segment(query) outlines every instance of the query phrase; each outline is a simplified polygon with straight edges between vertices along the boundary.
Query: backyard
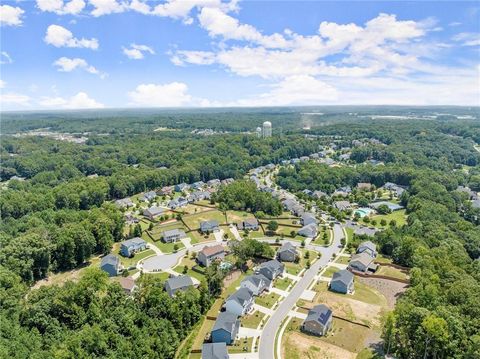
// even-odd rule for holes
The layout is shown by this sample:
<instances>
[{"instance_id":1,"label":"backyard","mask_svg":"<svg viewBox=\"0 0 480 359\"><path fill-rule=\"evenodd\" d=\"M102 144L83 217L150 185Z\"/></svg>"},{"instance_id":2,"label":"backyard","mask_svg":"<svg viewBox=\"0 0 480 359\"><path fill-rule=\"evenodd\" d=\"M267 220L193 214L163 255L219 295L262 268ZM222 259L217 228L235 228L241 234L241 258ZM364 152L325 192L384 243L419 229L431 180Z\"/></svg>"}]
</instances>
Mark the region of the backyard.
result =
<instances>
[{"instance_id":1,"label":"backyard","mask_svg":"<svg viewBox=\"0 0 480 359\"><path fill-rule=\"evenodd\" d=\"M280 297L281 296L275 293L267 293L260 296L255 299L255 303L259 305L263 306L267 308L272 308L273 306Z\"/></svg>"}]
</instances>

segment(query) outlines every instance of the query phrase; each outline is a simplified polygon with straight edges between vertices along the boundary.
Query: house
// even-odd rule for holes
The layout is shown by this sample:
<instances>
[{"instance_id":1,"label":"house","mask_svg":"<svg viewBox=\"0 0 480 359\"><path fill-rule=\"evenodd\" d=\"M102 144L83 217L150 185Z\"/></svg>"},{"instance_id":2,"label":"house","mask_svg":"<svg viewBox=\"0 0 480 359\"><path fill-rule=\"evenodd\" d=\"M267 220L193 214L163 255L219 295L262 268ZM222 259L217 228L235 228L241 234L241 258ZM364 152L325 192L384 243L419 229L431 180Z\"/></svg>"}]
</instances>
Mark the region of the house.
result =
<instances>
[{"instance_id":1,"label":"house","mask_svg":"<svg viewBox=\"0 0 480 359\"><path fill-rule=\"evenodd\" d=\"M211 339L212 343L217 343L222 342L228 344L232 344L235 340L240 326L240 322L236 314L224 311L226 312L220 312L216 320L211 332Z\"/></svg>"},{"instance_id":2,"label":"house","mask_svg":"<svg viewBox=\"0 0 480 359\"><path fill-rule=\"evenodd\" d=\"M333 318L332 311L325 305L321 304L315 306L309 310L308 314L301 327L302 331L319 336L324 336L330 330L332 326Z\"/></svg>"},{"instance_id":3,"label":"house","mask_svg":"<svg viewBox=\"0 0 480 359\"><path fill-rule=\"evenodd\" d=\"M123 208L134 207L135 205L130 198L122 198L124 199L119 199L115 201L115 205L119 208Z\"/></svg>"},{"instance_id":4,"label":"house","mask_svg":"<svg viewBox=\"0 0 480 359\"><path fill-rule=\"evenodd\" d=\"M369 204L370 207L376 210L378 210L379 207L383 205L387 206L392 212L395 211L403 209L404 207L398 204L386 201L380 201L378 202L373 202Z\"/></svg>"},{"instance_id":5,"label":"house","mask_svg":"<svg viewBox=\"0 0 480 359\"><path fill-rule=\"evenodd\" d=\"M137 237L124 241L121 243L120 254L126 257L130 257L136 253L137 252L147 249L147 242L141 238Z\"/></svg>"},{"instance_id":6,"label":"house","mask_svg":"<svg viewBox=\"0 0 480 359\"><path fill-rule=\"evenodd\" d=\"M371 190L373 186L372 185L371 183L363 183L361 182L357 184L357 189L361 191L367 191Z\"/></svg>"},{"instance_id":7,"label":"house","mask_svg":"<svg viewBox=\"0 0 480 359\"><path fill-rule=\"evenodd\" d=\"M159 195L165 196L163 195L169 195L173 193L174 188L171 186L165 186L164 188L163 186L159 192Z\"/></svg>"},{"instance_id":8,"label":"house","mask_svg":"<svg viewBox=\"0 0 480 359\"><path fill-rule=\"evenodd\" d=\"M100 267L103 271L107 272L110 277L118 275L122 269L122 266L121 266L119 257L116 256L112 254L111 254L104 256L101 261Z\"/></svg>"},{"instance_id":9,"label":"house","mask_svg":"<svg viewBox=\"0 0 480 359\"><path fill-rule=\"evenodd\" d=\"M302 193L303 193L308 196L311 197L313 195L313 191L312 191L308 189L304 189L303 191L302 189Z\"/></svg>"},{"instance_id":10,"label":"house","mask_svg":"<svg viewBox=\"0 0 480 359\"><path fill-rule=\"evenodd\" d=\"M368 253L371 257L375 258L377 255L376 246L373 242L369 241L365 241L360 244L357 249L357 254L362 253Z\"/></svg>"},{"instance_id":11,"label":"house","mask_svg":"<svg viewBox=\"0 0 480 359\"><path fill-rule=\"evenodd\" d=\"M291 199L285 199L282 204L284 209L290 211L292 210L295 205L299 205L298 204L295 200Z\"/></svg>"},{"instance_id":12,"label":"house","mask_svg":"<svg viewBox=\"0 0 480 359\"><path fill-rule=\"evenodd\" d=\"M405 192L405 188L394 183L388 182L384 184L384 185L382 188L389 191L394 192L397 197L401 197L401 195Z\"/></svg>"},{"instance_id":13,"label":"house","mask_svg":"<svg viewBox=\"0 0 480 359\"><path fill-rule=\"evenodd\" d=\"M173 229L171 230L167 230L162 233L162 240L166 243L171 243L187 237L184 231L179 229Z\"/></svg>"},{"instance_id":14,"label":"house","mask_svg":"<svg viewBox=\"0 0 480 359\"><path fill-rule=\"evenodd\" d=\"M184 291L188 290L190 288L194 285L192 280L191 277L185 275L181 275L179 276L175 276L168 279L165 283L165 289L167 293L168 293L170 297L174 297L175 295L179 290Z\"/></svg>"},{"instance_id":15,"label":"house","mask_svg":"<svg viewBox=\"0 0 480 359\"><path fill-rule=\"evenodd\" d=\"M209 267L212 262L218 259L219 259L223 260L225 256L225 250L223 246L219 245L215 245L213 246L205 246L198 254L196 258L199 263L206 267Z\"/></svg>"},{"instance_id":16,"label":"house","mask_svg":"<svg viewBox=\"0 0 480 359\"><path fill-rule=\"evenodd\" d=\"M317 235L317 225L312 223L312 224L307 225L302 227L297 233L298 233L298 235L309 238L315 238Z\"/></svg>"},{"instance_id":17,"label":"house","mask_svg":"<svg viewBox=\"0 0 480 359\"><path fill-rule=\"evenodd\" d=\"M143 215L151 220L152 220L161 215L164 211L164 209L160 207L152 207L148 208L143 211Z\"/></svg>"},{"instance_id":18,"label":"house","mask_svg":"<svg viewBox=\"0 0 480 359\"><path fill-rule=\"evenodd\" d=\"M330 290L340 293L348 294L349 293L353 293L354 289L354 275L349 271L344 269L334 273L331 281L330 282Z\"/></svg>"},{"instance_id":19,"label":"house","mask_svg":"<svg viewBox=\"0 0 480 359\"><path fill-rule=\"evenodd\" d=\"M358 236L363 235L370 236L368 237L373 237L377 231L378 230L374 228L362 227L359 226L355 228L354 233L354 234Z\"/></svg>"},{"instance_id":20,"label":"house","mask_svg":"<svg viewBox=\"0 0 480 359\"><path fill-rule=\"evenodd\" d=\"M350 159L351 155L350 153L344 153L346 154L342 154L339 156L339 160L342 161L348 161Z\"/></svg>"},{"instance_id":21,"label":"house","mask_svg":"<svg viewBox=\"0 0 480 359\"><path fill-rule=\"evenodd\" d=\"M275 259L262 263L258 268L257 267L256 274L262 274L268 279L272 281L282 274L283 274L285 266L282 263Z\"/></svg>"},{"instance_id":22,"label":"house","mask_svg":"<svg viewBox=\"0 0 480 359\"><path fill-rule=\"evenodd\" d=\"M193 183L190 187L193 189L198 190L202 189L205 185L206 184L202 181L200 181Z\"/></svg>"},{"instance_id":23,"label":"house","mask_svg":"<svg viewBox=\"0 0 480 359\"><path fill-rule=\"evenodd\" d=\"M225 342L220 342L218 343L204 343L202 346L202 355L201 359L227 359L230 357L229 356Z\"/></svg>"},{"instance_id":24,"label":"house","mask_svg":"<svg viewBox=\"0 0 480 359\"><path fill-rule=\"evenodd\" d=\"M240 288L227 298L225 302L224 307L226 311L237 315L238 316L242 316L248 313L251 309L253 305L254 301L253 293L248 288L242 287L244 288Z\"/></svg>"},{"instance_id":25,"label":"house","mask_svg":"<svg viewBox=\"0 0 480 359\"><path fill-rule=\"evenodd\" d=\"M300 221L303 226L304 226L311 224L315 224L315 226L318 222L318 221L313 213L305 212L301 217Z\"/></svg>"},{"instance_id":26,"label":"house","mask_svg":"<svg viewBox=\"0 0 480 359\"><path fill-rule=\"evenodd\" d=\"M254 230L254 231L259 229L259 224L257 219L255 218L250 218L248 219L243 220L245 221L240 222L237 224L237 228L240 230Z\"/></svg>"},{"instance_id":27,"label":"house","mask_svg":"<svg viewBox=\"0 0 480 359\"><path fill-rule=\"evenodd\" d=\"M134 216L130 213L126 213L124 217L125 217L125 223L128 225L139 223L140 220L136 217Z\"/></svg>"},{"instance_id":28,"label":"house","mask_svg":"<svg viewBox=\"0 0 480 359\"><path fill-rule=\"evenodd\" d=\"M328 197L328 194L322 191L321 191L318 190L313 192L312 196L318 199L320 199L324 197Z\"/></svg>"},{"instance_id":29,"label":"house","mask_svg":"<svg viewBox=\"0 0 480 359\"><path fill-rule=\"evenodd\" d=\"M176 185L175 186L174 188L176 192L183 192L183 191L188 189L190 187L185 183L181 183Z\"/></svg>"},{"instance_id":30,"label":"house","mask_svg":"<svg viewBox=\"0 0 480 359\"><path fill-rule=\"evenodd\" d=\"M228 178L221 181L222 186L223 185L227 185L230 184L234 182L234 179L232 178Z\"/></svg>"},{"instance_id":31,"label":"house","mask_svg":"<svg viewBox=\"0 0 480 359\"><path fill-rule=\"evenodd\" d=\"M370 271L371 272L375 272L378 266L374 263L374 258L369 255L368 253L364 252L359 254L354 254L351 259L348 266L350 269L366 273L366 272Z\"/></svg>"},{"instance_id":32,"label":"house","mask_svg":"<svg viewBox=\"0 0 480 359\"><path fill-rule=\"evenodd\" d=\"M202 221L200 224L200 231L203 233L208 233L213 232L219 230L219 225L218 221L214 220L210 220L208 221Z\"/></svg>"},{"instance_id":33,"label":"house","mask_svg":"<svg viewBox=\"0 0 480 359\"><path fill-rule=\"evenodd\" d=\"M167 206L171 209L173 210L177 208L183 207L187 205L188 205L188 200L183 197L179 197L176 199L174 199L168 202Z\"/></svg>"},{"instance_id":34,"label":"house","mask_svg":"<svg viewBox=\"0 0 480 359\"><path fill-rule=\"evenodd\" d=\"M304 162L309 160L310 158L307 156L302 156L298 159L300 159L300 161Z\"/></svg>"},{"instance_id":35,"label":"house","mask_svg":"<svg viewBox=\"0 0 480 359\"><path fill-rule=\"evenodd\" d=\"M478 200L473 200L471 201L472 205L472 208L480 208L480 200L476 199Z\"/></svg>"},{"instance_id":36,"label":"house","mask_svg":"<svg viewBox=\"0 0 480 359\"><path fill-rule=\"evenodd\" d=\"M255 275L250 275L245 278L240 284L240 287L249 289L253 294L253 295L258 296L261 294L270 287L271 283L271 281L263 275L261 274L253 274Z\"/></svg>"},{"instance_id":37,"label":"house","mask_svg":"<svg viewBox=\"0 0 480 359\"><path fill-rule=\"evenodd\" d=\"M149 191L140 196L139 199L140 201L149 202L155 199L157 195L155 191Z\"/></svg>"},{"instance_id":38,"label":"house","mask_svg":"<svg viewBox=\"0 0 480 359\"><path fill-rule=\"evenodd\" d=\"M277 257L280 261L289 262L294 262L297 257L298 257L298 253L296 247L290 242L284 242L277 252Z\"/></svg>"},{"instance_id":39,"label":"house","mask_svg":"<svg viewBox=\"0 0 480 359\"><path fill-rule=\"evenodd\" d=\"M334 207L341 211L345 211L351 209L352 205L349 201L335 201L334 203Z\"/></svg>"},{"instance_id":40,"label":"house","mask_svg":"<svg viewBox=\"0 0 480 359\"><path fill-rule=\"evenodd\" d=\"M292 207L291 212L293 215L298 217L302 216L305 212L305 210L303 206L299 204L297 204Z\"/></svg>"},{"instance_id":41,"label":"house","mask_svg":"<svg viewBox=\"0 0 480 359\"><path fill-rule=\"evenodd\" d=\"M132 277L128 276L130 277L120 277L119 279L119 283L122 288L125 292L126 294L130 295L138 289L137 284L136 286L135 281Z\"/></svg>"},{"instance_id":42,"label":"house","mask_svg":"<svg viewBox=\"0 0 480 359\"><path fill-rule=\"evenodd\" d=\"M458 186L456 190L456 191L461 192L466 194L468 199L471 200L475 200L479 199L477 193L469 188L470 187Z\"/></svg>"},{"instance_id":43,"label":"house","mask_svg":"<svg viewBox=\"0 0 480 359\"><path fill-rule=\"evenodd\" d=\"M210 187L215 187L220 185L221 183L222 182L218 179L212 179L207 182L207 186Z\"/></svg>"},{"instance_id":44,"label":"house","mask_svg":"<svg viewBox=\"0 0 480 359\"><path fill-rule=\"evenodd\" d=\"M344 187L342 187L337 189L332 195L332 196L336 196L347 197L352 191L350 187L348 186Z\"/></svg>"},{"instance_id":45,"label":"house","mask_svg":"<svg viewBox=\"0 0 480 359\"><path fill-rule=\"evenodd\" d=\"M187 200L191 203L207 199L210 199L211 195L210 192L206 191L195 191L188 196Z\"/></svg>"}]
</instances>

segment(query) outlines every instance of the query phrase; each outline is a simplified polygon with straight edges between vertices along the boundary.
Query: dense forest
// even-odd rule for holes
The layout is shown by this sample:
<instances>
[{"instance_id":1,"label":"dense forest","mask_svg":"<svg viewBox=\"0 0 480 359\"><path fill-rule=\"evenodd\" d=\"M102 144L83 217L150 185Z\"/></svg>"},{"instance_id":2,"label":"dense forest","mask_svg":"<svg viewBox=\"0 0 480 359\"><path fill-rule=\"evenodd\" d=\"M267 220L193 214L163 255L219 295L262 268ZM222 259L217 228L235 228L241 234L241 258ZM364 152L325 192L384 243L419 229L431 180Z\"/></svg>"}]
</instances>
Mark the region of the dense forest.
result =
<instances>
[{"instance_id":1,"label":"dense forest","mask_svg":"<svg viewBox=\"0 0 480 359\"><path fill-rule=\"evenodd\" d=\"M468 185L475 190L480 191L480 156L473 146L480 141L480 127L478 122L447 117L434 120L382 120L369 118L380 109L369 107L355 110L366 118L356 119L351 108L318 109L323 116L305 116L299 109L224 110L147 113L133 116L126 111L97 113L6 114L2 121L2 139L0 149L2 189L0 199L0 358L133 358L172 358L176 348L218 293L218 273L209 273L212 283L188 293L178 302L167 297L158 279L146 280L133 300L129 299L117 284L109 282L102 272L92 270L76 283L31 289L32 284L54 272L73 269L87 262L93 254L109 253L113 242L123 240L124 214L109 202L115 199L177 183L232 177L240 180L251 168L313 153L333 141L340 147L352 147L351 166L331 167L307 162L280 170L276 180L281 186L297 192L306 188L331 193L340 186L370 181L378 187L389 181L409 187L408 195L402 199L410 217L406 226L389 228L375 238L383 253L391 255L395 262L412 268L412 285L385 324L384 338L389 351L399 358L417 358L426 351L429 358L477 358L480 354L480 266L478 258L480 254L479 211L473 208L463 193L455 191L458 185ZM238 181L213 198L226 208L250 209L255 212L279 214L279 202L256 191L252 182ZM83 145L45 137L4 135L41 128L72 133L84 133L88 139ZM253 130L265 120L272 121L275 136L264 140L243 132ZM431 109L382 109L384 114L431 115ZM231 132L203 137L190 131L199 127ZM353 147L353 140L374 138L382 143ZM478 115L471 109L448 108L448 113ZM308 134L318 137L305 138L302 128L305 121L312 125ZM383 160L384 166L364 164L367 159ZM168 130L152 131L165 126Z\"/></svg>"}]
</instances>

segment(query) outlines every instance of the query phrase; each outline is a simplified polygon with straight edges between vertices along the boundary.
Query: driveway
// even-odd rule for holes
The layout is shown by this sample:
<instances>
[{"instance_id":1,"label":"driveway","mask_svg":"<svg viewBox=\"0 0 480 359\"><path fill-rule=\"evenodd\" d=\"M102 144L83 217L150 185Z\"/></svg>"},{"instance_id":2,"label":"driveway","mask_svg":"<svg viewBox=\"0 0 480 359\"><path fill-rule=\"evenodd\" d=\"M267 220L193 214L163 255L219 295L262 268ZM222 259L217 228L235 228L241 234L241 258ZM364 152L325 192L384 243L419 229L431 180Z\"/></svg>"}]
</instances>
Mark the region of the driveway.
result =
<instances>
[{"instance_id":1,"label":"driveway","mask_svg":"<svg viewBox=\"0 0 480 359\"><path fill-rule=\"evenodd\" d=\"M263 359L275 359L275 336L283 321L288 315L298 300L314 279L320 269L326 266L333 254L341 251L341 239L344 235L341 225L335 224L333 231L334 237L333 244L328 247L321 247L320 251L322 254L321 258L314 262L309 269L305 271L304 276L298 281L285 299L281 303L266 323L259 340L259 357Z\"/></svg>"},{"instance_id":2,"label":"driveway","mask_svg":"<svg viewBox=\"0 0 480 359\"><path fill-rule=\"evenodd\" d=\"M237 226L231 225L230 226L230 231L233 235L236 240L241 241L242 239L242 238L239 233L237 228L235 227Z\"/></svg>"},{"instance_id":3,"label":"driveway","mask_svg":"<svg viewBox=\"0 0 480 359\"><path fill-rule=\"evenodd\" d=\"M215 238L216 242L222 243L223 241L223 237L224 233L223 229L219 229L221 230L215 231L214 230L213 234Z\"/></svg>"}]
</instances>

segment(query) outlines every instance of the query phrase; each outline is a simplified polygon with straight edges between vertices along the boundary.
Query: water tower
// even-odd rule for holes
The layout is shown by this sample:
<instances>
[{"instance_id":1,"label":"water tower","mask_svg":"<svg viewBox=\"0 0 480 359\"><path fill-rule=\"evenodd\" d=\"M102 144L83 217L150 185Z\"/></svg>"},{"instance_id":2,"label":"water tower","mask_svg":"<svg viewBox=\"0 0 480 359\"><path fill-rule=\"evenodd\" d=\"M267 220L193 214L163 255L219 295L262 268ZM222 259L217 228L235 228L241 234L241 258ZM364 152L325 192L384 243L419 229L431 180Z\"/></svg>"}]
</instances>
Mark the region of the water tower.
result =
<instances>
[{"instance_id":1,"label":"water tower","mask_svg":"<svg viewBox=\"0 0 480 359\"><path fill-rule=\"evenodd\" d=\"M257 127L255 133L256 131L256 134L257 138L261 138L262 136L262 129L259 127Z\"/></svg>"},{"instance_id":2,"label":"water tower","mask_svg":"<svg viewBox=\"0 0 480 359\"><path fill-rule=\"evenodd\" d=\"M265 121L263 124L263 138L271 137L272 135L272 125L270 121Z\"/></svg>"}]
</instances>

